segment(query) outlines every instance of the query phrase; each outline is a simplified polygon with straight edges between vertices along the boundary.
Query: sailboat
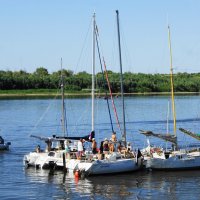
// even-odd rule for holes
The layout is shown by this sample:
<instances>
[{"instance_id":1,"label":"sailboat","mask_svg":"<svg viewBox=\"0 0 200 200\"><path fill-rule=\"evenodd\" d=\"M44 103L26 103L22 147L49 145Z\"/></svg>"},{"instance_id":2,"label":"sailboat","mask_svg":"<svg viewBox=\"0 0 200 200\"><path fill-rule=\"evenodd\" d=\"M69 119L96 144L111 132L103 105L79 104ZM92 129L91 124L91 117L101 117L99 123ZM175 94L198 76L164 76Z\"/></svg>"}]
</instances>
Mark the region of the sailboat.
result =
<instances>
[{"instance_id":1,"label":"sailboat","mask_svg":"<svg viewBox=\"0 0 200 200\"><path fill-rule=\"evenodd\" d=\"M102 174L115 173L134 171L139 170L142 166L142 158L139 152L136 157L128 158L124 158L121 153L117 152L113 152L112 154L108 154L103 160L99 160L97 156L92 155L89 151L86 154L84 159L77 159L75 155L78 150L72 146L71 148L71 152L74 156L69 159L65 158L65 151L62 147L65 140L76 140L83 139L87 141L91 141L95 136L95 124L94 120L95 114L94 102L95 94L95 46L96 30L96 26L95 13L93 16L93 44L92 67L92 90L91 94L92 104L92 113L91 117L92 121L92 130L90 135L80 137L60 136L47 137L31 136L42 140L46 143L49 150L46 152L32 152L24 156L24 162L26 166L36 166L42 168L65 168L71 171L77 170L83 172L88 175ZM51 142L59 142L62 149L51 149ZM125 121L124 119L124 128L123 141L126 145ZM117 10L118 30L119 34L119 25L118 12ZM63 122L65 121L64 117L63 117ZM119 46L120 44L120 38L119 41ZM119 55L121 56L121 51ZM64 84L62 82L61 86ZM63 112L63 116L65 115ZM120 61L121 63L121 57ZM64 103L61 104L64 105Z\"/></svg>"},{"instance_id":2,"label":"sailboat","mask_svg":"<svg viewBox=\"0 0 200 200\"><path fill-rule=\"evenodd\" d=\"M176 125L176 115L175 111L174 92L173 76L172 59L172 52L171 45L170 32L170 28L168 25L168 37L169 41L170 59L170 71L171 93L171 97L172 105L173 117L174 133L173 135L169 134L165 135L152 132L153 131L148 131L140 130L140 132L148 137L151 136L159 138L171 143L172 143L172 149L170 150L164 150L163 148L151 147L151 146L148 139L149 146L144 150L144 153L148 153L145 156L145 163L146 168L153 169L166 170L170 170L187 169L200 168L200 154L199 152L195 154L192 152L190 152L185 149L180 149L177 142Z\"/></svg>"},{"instance_id":3,"label":"sailboat","mask_svg":"<svg viewBox=\"0 0 200 200\"><path fill-rule=\"evenodd\" d=\"M23 161L25 166L28 167L32 166L38 168L45 169L53 167L55 167L55 163L62 159L63 154L64 150L64 140L62 139L57 139L55 135L48 137L39 136L35 135L30 135L30 137L36 138L46 143L46 148L45 150L41 150L39 144L36 148L35 151L29 153L24 156ZM65 114L64 95L64 87L62 69L62 57L61 60L61 85L62 107L62 120L63 134L65 135L66 130L65 125ZM52 145L53 143L57 143L57 147L53 148Z\"/></svg>"},{"instance_id":4,"label":"sailboat","mask_svg":"<svg viewBox=\"0 0 200 200\"><path fill-rule=\"evenodd\" d=\"M80 170L78 171L83 172L87 175L94 175L107 174L120 173L140 170L142 166L142 156L140 152L134 157L125 157L119 152L113 152L108 154L107 154L104 159L97 159L99 158L94 159L94 158L90 161L77 162L75 165L72 160L70 162L69 160L68 169L71 170ZM126 146L126 135L125 120L124 107L123 86L122 68L121 51L120 41L119 20L119 12L117 11L116 10L117 18L118 37L119 51L120 66L121 78L121 89L123 108L123 123L124 131L122 137L122 141ZM96 34L95 32L96 28L95 15L94 13L93 20L93 41L95 40ZM94 54L95 50L95 46L93 43L93 58L95 57ZM94 59L93 60L93 66L95 66Z\"/></svg>"},{"instance_id":5,"label":"sailboat","mask_svg":"<svg viewBox=\"0 0 200 200\"><path fill-rule=\"evenodd\" d=\"M45 142L46 144L46 148L45 150L41 150L39 144L36 148L35 151L29 153L24 156L23 161L25 166L28 167L34 167L43 169L47 169L51 168L56 169L64 168L65 166L66 161L65 152L64 141L65 143L66 138L72 140L80 140L80 138L84 139L87 141L92 140L90 139L94 138L94 134L91 134L80 137L68 137L68 135L66 135L66 114L65 110L64 91L63 68L62 67L62 57L61 60L61 83L60 85L61 89L62 109L62 122L63 136L51 135L53 136L47 137L35 135L30 135L30 137L38 139ZM71 151L75 152L77 151L77 147L72 143L68 146L71 150ZM53 147L53 143L56 144L56 147ZM75 158L75 153L74 156Z\"/></svg>"}]
</instances>

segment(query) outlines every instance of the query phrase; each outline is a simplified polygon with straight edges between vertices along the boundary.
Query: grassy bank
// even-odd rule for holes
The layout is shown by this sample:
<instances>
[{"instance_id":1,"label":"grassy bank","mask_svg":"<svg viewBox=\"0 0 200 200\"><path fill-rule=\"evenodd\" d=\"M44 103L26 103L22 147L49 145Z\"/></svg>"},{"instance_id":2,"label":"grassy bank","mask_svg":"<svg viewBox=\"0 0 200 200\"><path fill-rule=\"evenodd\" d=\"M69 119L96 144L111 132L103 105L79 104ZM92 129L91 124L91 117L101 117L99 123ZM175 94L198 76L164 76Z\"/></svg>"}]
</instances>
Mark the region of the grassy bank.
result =
<instances>
[{"instance_id":1,"label":"grassy bank","mask_svg":"<svg viewBox=\"0 0 200 200\"><path fill-rule=\"evenodd\" d=\"M37 97L53 97L61 95L59 90L51 89L30 89L28 90L0 90L0 97L32 97L30 96ZM91 93L88 91L65 91L65 96L86 96L90 96ZM146 92L142 93L126 93L124 94L128 96L135 95L170 95L170 93L168 92ZM198 92L177 92L174 94L179 95L200 95L200 93ZM105 96L105 93L98 93L97 95L101 96ZM114 93L113 96L119 95L119 93Z\"/></svg>"},{"instance_id":2,"label":"grassy bank","mask_svg":"<svg viewBox=\"0 0 200 200\"><path fill-rule=\"evenodd\" d=\"M0 90L0 97L4 98L5 97L38 97L50 97L61 96L60 90L50 89L31 89L27 90ZM81 96L79 97L86 96L90 96L90 93L88 93L80 91L81 92L73 91L65 91L65 96L75 97Z\"/></svg>"}]
</instances>

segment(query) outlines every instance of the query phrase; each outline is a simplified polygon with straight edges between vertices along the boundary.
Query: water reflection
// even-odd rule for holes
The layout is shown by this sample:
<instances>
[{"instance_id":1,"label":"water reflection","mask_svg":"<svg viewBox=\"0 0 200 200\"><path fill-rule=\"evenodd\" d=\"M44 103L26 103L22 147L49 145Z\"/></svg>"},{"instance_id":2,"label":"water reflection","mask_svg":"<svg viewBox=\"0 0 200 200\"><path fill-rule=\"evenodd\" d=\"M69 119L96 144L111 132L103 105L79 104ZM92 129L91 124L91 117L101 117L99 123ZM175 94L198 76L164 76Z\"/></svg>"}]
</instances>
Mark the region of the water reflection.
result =
<instances>
[{"instance_id":1,"label":"water reflection","mask_svg":"<svg viewBox=\"0 0 200 200\"><path fill-rule=\"evenodd\" d=\"M80 198L85 199L164 199L179 199L199 199L200 195L199 187L200 185L200 171L196 170L192 171L166 172L149 172L145 171L133 173L117 175L96 176L83 179L78 179L72 174L64 174L61 172L55 172L53 176L51 173L50 175L48 171L36 171L32 169L25 170L25 172L30 182L39 183L48 183L52 184L56 187L58 192L54 198L59 199L66 199L70 198L76 199Z\"/></svg>"}]
</instances>

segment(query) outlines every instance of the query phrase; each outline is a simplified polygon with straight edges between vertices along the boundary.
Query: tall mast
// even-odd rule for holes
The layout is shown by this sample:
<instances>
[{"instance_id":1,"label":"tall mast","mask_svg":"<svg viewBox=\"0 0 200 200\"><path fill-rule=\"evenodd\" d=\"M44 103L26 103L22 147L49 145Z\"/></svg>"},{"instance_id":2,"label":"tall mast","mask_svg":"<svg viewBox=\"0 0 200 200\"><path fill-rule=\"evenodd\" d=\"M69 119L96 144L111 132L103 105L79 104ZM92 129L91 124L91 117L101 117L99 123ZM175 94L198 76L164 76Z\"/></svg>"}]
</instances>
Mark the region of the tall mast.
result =
<instances>
[{"instance_id":1,"label":"tall mast","mask_svg":"<svg viewBox=\"0 0 200 200\"><path fill-rule=\"evenodd\" d=\"M61 88L62 102L62 127L64 136L64 138L66 133L65 118L65 109L64 94L64 87L63 74L62 61L62 57L61 59Z\"/></svg>"},{"instance_id":2,"label":"tall mast","mask_svg":"<svg viewBox=\"0 0 200 200\"><path fill-rule=\"evenodd\" d=\"M172 53L171 42L170 27L168 24L168 36L169 42L170 58L170 75L171 87L171 91L172 107L173 116L174 128L174 136L177 137L176 130L176 114L175 109L174 94L174 89L173 76L173 72L172 57Z\"/></svg>"},{"instance_id":3,"label":"tall mast","mask_svg":"<svg viewBox=\"0 0 200 200\"><path fill-rule=\"evenodd\" d=\"M92 56L93 54L92 59L92 92L91 90L92 94L91 94L92 96L92 131L94 131L94 100L95 84L95 29L96 23L95 18L95 14L94 12L93 19L93 28L92 32L93 36L92 43Z\"/></svg>"},{"instance_id":4,"label":"tall mast","mask_svg":"<svg viewBox=\"0 0 200 200\"><path fill-rule=\"evenodd\" d=\"M123 130L122 139L124 142L126 146L126 133L125 118L125 112L124 99L124 95L123 80L122 64L121 51L120 35L119 19L119 14L118 10L116 10L117 20L117 25L118 39L119 55L120 69L120 73L121 89L122 104L123 120Z\"/></svg>"}]
</instances>

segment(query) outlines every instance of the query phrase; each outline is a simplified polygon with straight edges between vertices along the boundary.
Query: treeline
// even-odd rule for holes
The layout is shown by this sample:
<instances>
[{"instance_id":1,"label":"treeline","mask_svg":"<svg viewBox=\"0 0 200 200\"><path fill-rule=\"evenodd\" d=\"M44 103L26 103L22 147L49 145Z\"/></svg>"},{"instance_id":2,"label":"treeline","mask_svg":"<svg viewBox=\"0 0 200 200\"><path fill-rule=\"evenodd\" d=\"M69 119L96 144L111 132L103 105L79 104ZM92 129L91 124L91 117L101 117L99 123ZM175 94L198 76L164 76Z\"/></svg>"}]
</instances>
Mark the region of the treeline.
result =
<instances>
[{"instance_id":1,"label":"treeline","mask_svg":"<svg viewBox=\"0 0 200 200\"><path fill-rule=\"evenodd\" d=\"M54 72L50 74L46 68L41 67L36 69L36 71L32 73L28 73L22 70L13 72L11 71L0 71L0 90L7 90L42 89L58 89L60 83L61 71ZM149 74L137 73L125 72L123 76L124 80L124 93L155 92L170 92L170 78L169 74ZM76 74L69 70L63 70L63 74L65 86L65 90L73 92L78 91L91 90L91 75L86 72L80 72ZM190 74L186 73L178 73L174 75L174 90L177 92L200 92L200 73L194 73ZM108 75L112 90L112 92L116 93L120 91L120 74L108 70ZM98 87L101 91L107 90L107 83L105 83L105 77L99 72L96 76L96 83Z\"/></svg>"}]
</instances>

